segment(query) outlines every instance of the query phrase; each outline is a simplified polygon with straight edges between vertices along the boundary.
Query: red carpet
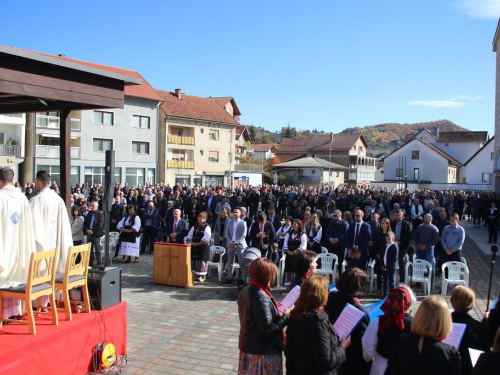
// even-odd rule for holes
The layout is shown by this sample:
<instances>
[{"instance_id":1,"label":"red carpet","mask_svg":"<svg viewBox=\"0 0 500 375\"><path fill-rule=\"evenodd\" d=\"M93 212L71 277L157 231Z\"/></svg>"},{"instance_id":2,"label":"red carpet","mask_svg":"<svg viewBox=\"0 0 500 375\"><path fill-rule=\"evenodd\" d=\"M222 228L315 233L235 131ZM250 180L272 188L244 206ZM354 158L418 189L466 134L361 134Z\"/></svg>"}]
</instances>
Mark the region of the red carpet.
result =
<instances>
[{"instance_id":1,"label":"red carpet","mask_svg":"<svg viewBox=\"0 0 500 375\"><path fill-rule=\"evenodd\" d=\"M93 369L92 364L93 347L104 340L115 345L117 355L126 354L127 326L126 303L122 302L106 309L89 313L73 314L73 321L66 321L64 312L59 313L59 326L51 325L51 319L49 315L35 316L37 335L29 335L27 325L12 324L3 326L0 332L0 375L38 375L53 374L62 375L67 374L82 375Z\"/></svg>"}]
</instances>

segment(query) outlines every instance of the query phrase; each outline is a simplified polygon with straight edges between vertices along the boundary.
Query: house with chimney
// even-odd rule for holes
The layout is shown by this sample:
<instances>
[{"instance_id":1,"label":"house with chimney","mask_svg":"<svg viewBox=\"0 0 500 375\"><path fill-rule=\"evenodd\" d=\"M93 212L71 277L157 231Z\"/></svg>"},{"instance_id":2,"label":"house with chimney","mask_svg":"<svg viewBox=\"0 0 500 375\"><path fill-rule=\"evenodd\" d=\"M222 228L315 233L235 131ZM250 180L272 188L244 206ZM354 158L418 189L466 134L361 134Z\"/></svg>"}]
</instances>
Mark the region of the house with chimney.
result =
<instances>
[{"instance_id":1,"label":"house with chimney","mask_svg":"<svg viewBox=\"0 0 500 375\"><path fill-rule=\"evenodd\" d=\"M487 150L492 146L487 131L441 132L437 129L434 133L426 129L422 129L416 134L405 136L406 141L383 159L384 165L383 173L376 174L385 182L398 183L406 185L410 184L414 188L426 188L440 185L452 188L458 184L490 184L488 176L484 175L491 166L491 155Z\"/></svg>"},{"instance_id":2,"label":"house with chimney","mask_svg":"<svg viewBox=\"0 0 500 375\"><path fill-rule=\"evenodd\" d=\"M163 99L160 109L160 118L158 147L159 181L172 184L178 183L203 186L220 184L227 186L232 183L232 176L234 172L234 157L236 128L239 124L235 117L240 116L239 110L233 98L204 98L182 93L181 89L177 89L173 92L156 90Z\"/></svg>"},{"instance_id":3,"label":"house with chimney","mask_svg":"<svg viewBox=\"0 0 500 375\"><path fill-rule=\"evenodd\" d=\"M275 146L272 144L252 144L251 146L252 150L253 158L262 160L265 163L269 162L275 155L277 150Z\"/></svg>"},{"instance_id":4,"label":"house with chimney","mask_svg":"<svg viewBox=\"0 0 500 375\"><path fill-rule=\"evenodd\" d=\"M358 133L350 134L331 134L318 134L311 138L285 138L276 153L282 163L302 157L309 156L320 158L343 166L348 168L344 174L344 184L352 186L370 186L371 182L375 180L376 162L376 158L366 156L369 145L363 135Z\"/></svg>"}]
</instances>

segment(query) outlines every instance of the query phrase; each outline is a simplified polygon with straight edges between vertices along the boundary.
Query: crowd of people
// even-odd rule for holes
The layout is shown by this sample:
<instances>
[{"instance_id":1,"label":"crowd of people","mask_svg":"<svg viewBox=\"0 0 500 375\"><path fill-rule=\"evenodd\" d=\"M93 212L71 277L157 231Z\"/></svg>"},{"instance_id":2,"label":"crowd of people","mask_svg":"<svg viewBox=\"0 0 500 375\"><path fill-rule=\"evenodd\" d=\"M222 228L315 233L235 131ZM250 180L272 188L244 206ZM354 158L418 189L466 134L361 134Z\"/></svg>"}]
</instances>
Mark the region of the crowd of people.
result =
<instances>
[{"instance_id":1,"label":"crowd of people","mask_svg":"<svg viewBox=\"0 0 500 375\"><path fill-rule=\"evenodd\" d=\"M468 288L455 288L451 301L455 311L451 315L443 299L431 296L422 302L414 317L410 315L416 298L409 287L395 285L397 264L401 284L405 283L405 265L414 250L417 259L427 260L434 268L447 261L461 261L465 232L459 224L460 220L472 221L475 227L483 225L489 227L489 242L496 243L497 226L500 216L496 194L455 191L354 189L324 186L312 188L276 186L225 188L221 186L192 187L179 184L149 184L137 187L116 183L111 212L104 213L104 188L100 185L77 185L72 189L71 226L74 244L80 244L86 235L93 248L91 263L100 263L100 238L103 234L104 220L110 220L110 230L121 232L114 259L121 255L124 262L138 262L140 253L153 253L155 240L191 244L193 272L200 283L206 280L211 243L226 248L227 278L222 282L229 285L233 280L234 264L248 246L256 247L262 255L250 265L251 284L239 292L238 301L241 326L239 372L243 374L283 374L282 352L286 357L287 374L412 374L423 371L442 374L488 373L489 363L498 363L500 356L499 309L495 308L483 322L477 322L467 314L474 304L474 293ZM281 312L269 289L276 279L277 264L285 256L285 285L301 287L300 296L294 308ZM369 260L373 260L377 279L377 296L386 299L382 307L385 315L371 322L368 314L357 298L364 293L368 277L365 271ZM315 275L318 265L315 257L326 250L335 255L339 264L346 263L346 271L341 274L334 291L328 294L329 279ZM349 337L338 337L332 326L347 303L364 312L365 316ZM459 350L441 342L451 333L451 322L467 322L467 331ZM470 347L485 351L473 371L467 349ZM37 185L25 187L26 197L32 199L40 193ZM57 183L44 187L57 193ZM413 239L415 248L409 245Z\"/></svg>"}]
</instances>

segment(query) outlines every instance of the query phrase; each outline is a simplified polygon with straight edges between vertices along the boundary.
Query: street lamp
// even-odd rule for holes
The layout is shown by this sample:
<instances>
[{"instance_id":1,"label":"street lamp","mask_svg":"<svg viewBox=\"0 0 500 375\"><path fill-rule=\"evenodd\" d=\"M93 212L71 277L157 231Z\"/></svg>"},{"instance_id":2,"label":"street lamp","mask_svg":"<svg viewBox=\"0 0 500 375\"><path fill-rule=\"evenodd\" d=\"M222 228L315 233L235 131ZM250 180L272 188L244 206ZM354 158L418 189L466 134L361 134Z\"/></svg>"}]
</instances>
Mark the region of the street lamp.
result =
<instances>
[{"instance_id":1,"label":"street lamp","mask_svg":"<svg viewBox=\"0 0 500 375\"><path fill-rule=\"evenodd\" d=\"M405 176L405 190L409 189L408 188L408 180L406 172L404 178Z\"/></svg>"}]
</instances>

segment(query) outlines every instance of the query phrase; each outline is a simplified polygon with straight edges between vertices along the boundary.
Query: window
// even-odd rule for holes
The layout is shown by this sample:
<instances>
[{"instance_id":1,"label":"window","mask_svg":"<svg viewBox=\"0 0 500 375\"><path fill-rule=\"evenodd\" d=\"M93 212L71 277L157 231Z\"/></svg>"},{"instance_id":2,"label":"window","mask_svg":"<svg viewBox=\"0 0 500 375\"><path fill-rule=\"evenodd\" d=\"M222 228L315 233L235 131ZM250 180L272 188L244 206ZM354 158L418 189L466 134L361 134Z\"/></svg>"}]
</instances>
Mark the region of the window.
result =
<instances>
[{"instance_id":1,"label":"window","mask_svg":"<svg viewBox=\"0 0 500 375\"><path fill-rule=\"evenodd\" d=\"M38 165L37 168L37 172L41 170L48 171L50 175L51 179L51 181L55 180L57 185L59 186L60 184L60 166L56 166L52 165L53 166L47 165Z\"/></svg>"},{"instance_id":2,"label":"window","mask_svg":"<svg viewBox=\"0 0 500 375\"><path fill-rule=\"evenodd\" d=\"M132 153L139 154L149 154L149 142L141 142L133 141L132 144Z\"/></svg>"},{"instance_id":3,"label":"window","mask_svg":"<svg viewBox=\"0 0 500 375\"><path fill-rule=\"evenodd\" d=\"M363 151L363 146L359 146L359 150L362 151Z\"/></svg>"},{"instance_id":4,"label":"window","mask_svg":"<svg viewBox=\"0 0 500 375\"><path fill-rule=\"evenodd\" d=\"M419 151L412 151L412 160L419 160Z\"/></svg>"},{"instance_id":5,"label":"window","mask_svg":"<svg viewBox=\"0 0 500 375\"><path fill-rule=\"evenodd\" d=\"M173 150L172 153L172 160L175 161L185 161L185 155L184 150Z\"/></svg>"},{"instance_id":6,"label":"window","mask_svg":"<svg viewBox=\"0 0 500 375\"><path fill-rule=\"evenodd\" d=\"M445 146L448 147L449 145L449 143L445 143Z\"/></svg>"},{"instance_id":7,"label":"window","mask_svg":"<svg viewBox=\"0 0 500 375\"><path fill-rule=\"evenodd\" d=\"M100 139L94 138L93 141L93 151L98 152L104 152L107 150L112 150L113 148L113 141L108 139Z\"/></svg>"},{"instance_id":8,"label":"window","mask_svg":"<svg viewBox=\"0 0 500 375\"><path fill-rule=\"evenodd\" d=\"M41 112L36 114L36 122L37 127L51 128L58 129L59 127L59 116L57 111L53 112Z\"/></svg>"},{"instance_id":9,"label":"window","mask_svg":"<svg viewBox=\"0 0 500 375\"><path fill-rule=\"evenodd\" d=\"M137 128L145 129L149 129L150 127L150 118L151 117L134 115L132 121L132 127Z\"/></svg>"},{"instance_id":10,"label":"window","mask_svg":"<svg viewBox=\"0 0 500 375\"><path fill-rule=\"evenodd\" d=\"M353 146L354 151L356 151L356 145Z\"/></svg>"},{"instance_id":11,"label":"window","mask_svg":"<svg viewBox=\"0 0 500 375\"><path fill-rule=\"evenodd\" d=\"M401 168L397 168L396 171L396 177L403 177L403 169Z\"/></svg>"},{"instance_id":12,"label":"window","mask_svg":"<svg viewBox=\"0 0 500 375\"><path fill-rule=\"evenodd\" d=\"M212 140L218 141L219 139L219 131L215 130L209 130L209 139Z\"/></svg>"},{"instance_id":13,"label":"window","mask_svg":"<svg viewBox=\"0 0 500 375\"><path fill-rule=\"evenodd\" d=\"M0 133L0 144L4 144L4 133Z\"/></svg>"},{"instance_id":14,"label":"window","mask_svg":"<svg viewBox=\"0 0 500 375\"><path fill-rule=\"evenodd\" d=\"M85 172L85 176L84 178L86 183L90 185L98 183L104 184L105 178L105 168L101 167L85 167L84 174Z\"/></svg>"},{"instance_id":15,"label":"window","mask_svg":"<svg viewBox=\"0 0 500 375\"><path fill-rule=\"evenodd\" d=\"M126 168L126 182L130 185L128 186L133 186L144 185L145 181L144 170L143 168Z\"/></svg>"},{"instance_id":16,"label":"window","mask_svg":"<svg viewBox=\"0 0 500 375\"><path fill-rule=\"evenodd\" d=\"M491 151L490 160L494 160L494 156L495 154L496 153L492 152Z\"/></svg>"},{"instance_id":17,"label":"window","mask_svg":"<svg viewBox=\"0 0 500 375\"><path fill-rule=\"evenodd\" d=\"M73 187L77 186L75 185L80 182L80 167L74 167L72 166L70 171L71 175L71 186Z\"/></svg>"},{"instance_id":18,"label":"window","mask_svg":"<svg viewBox=\"0 0 500 375\"><path fill-rule=\"evenodd\" d=\"M340 177L340 173L338 170L336 173L336 177Z\"/></svg>"},{"instance_id":19,"label":"window","mask_svg":"<svg viewBox=\"0 0 500 375\"><path fill-rule=\"evenodd\" d=\"M419 168L414 168L414 181L419 181Z\"/></svg>"},{"instance_id":20,"label":"window","mask_svg":"<svg viewBox=\"0 0 500 375\"><path fill-rule=\"evenodd\" d=\"M203 150L200 150L200 156L203 156L204 152Z\"/></svg>"},{"instance_id":21,"label":"window","mask_svg":"<svg viewBox=\"0 0 500 375\"><path fill-rule=\"evenodd\" d=\"M147 182L153 183L154 185L155 181L155 170L153 169L148 169L147 172Z\"/></svg>"},{"instance_id":22,"label":"window","mask_svg":"<svg viewBox=\"0 0 500 375\"><path fill-rule=\"evenodd\" d=\"M204 134L204 129L202 128L200 128L200 133L203 134Z\"/></svg>"},{"instance_id":23,"label":"window","mask_svg":"<svg viewBox=\"0 0 500 375\"><path fill-rule=\"evenodd\" d=\"M482 183L485 184L489 184L493 183L491 182L492 178L491 179L492 174L490 173L482 173Z\"/></svg>"},{"instance_id":24,"label":"window","mask_svg":"<svg viewBox=\"0 0 500 375\"><path fill-rule=\"evenodd\" d=\"M110 112L96 111L94 111L93 122L96 124L110 125L114 125L114 113Z\"/></svg>"},{"instance_id":25,"label":"window","mask_svg":"<svg viewBox=\"0 0 500 375\"><path fill-rule=\"evenodd\" d=\"M232 114L232 107L228 105L227 107L226 105L226 110L231 116Z\"/></svg>"},{"instance_id":26,"label":"window","mask_svg":"<svg viewBox=\"0 0 500 375\"><path fill-rule=\"evenodd\" d=\"M315 174L316 172L315 168L314 170L313 168L311 171L312 174Z\"/></svg>"},{"instance_id":27,"label":"window","mask_svg":"<svg viewBox=\"0 0 500 375\"><path fill-rule=\"evenodd\" d=\"M209 162L218 162L219 160L218 152L214 151L209 151Z\"/></svg>"}]
</instances>

